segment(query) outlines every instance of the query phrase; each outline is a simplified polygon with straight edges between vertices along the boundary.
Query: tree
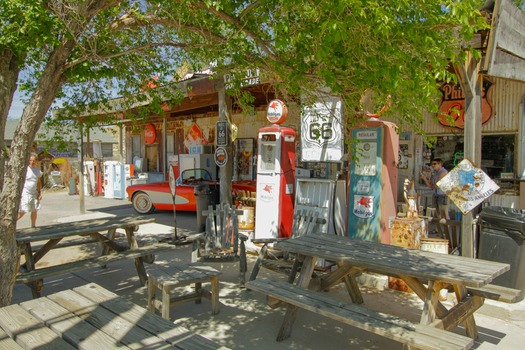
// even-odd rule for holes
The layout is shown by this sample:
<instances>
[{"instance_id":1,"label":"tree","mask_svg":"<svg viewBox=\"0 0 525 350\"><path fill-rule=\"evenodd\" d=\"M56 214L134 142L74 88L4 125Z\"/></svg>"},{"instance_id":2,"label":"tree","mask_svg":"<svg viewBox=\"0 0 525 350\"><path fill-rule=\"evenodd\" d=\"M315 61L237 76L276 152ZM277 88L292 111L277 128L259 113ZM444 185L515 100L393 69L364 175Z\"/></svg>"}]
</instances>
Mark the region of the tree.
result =
<instances>
[{"instance_id":1,"label":"tree","mask_svg":"<svg viewBox=\"0 0 525 350\"><path fill-rule=\"evenodd\" d=\"M413 1L403 0L393 2L356 0L316 1L259 0L255 1L173 1L157 14L167 26L169 17L175 25L199 26L207 33L199 38L205 46L191 48L193 54L199 57L202 62L216 62L215 71L222 72L236 68L242 75L245 68L260 68L274 84L284 100L310 100L308 94L320 88L326 88L343 99L350 114L357 108L364 91L373 91L378 109L389 100L391 118L418 127L424 112L436 112L439 80L453 79L448 66L463 59L462 47L481 29L487 29L487 22L478 9L483 5L483 1Z\"/></svg>"},{"instance_id":2,"label":"tree","mask_svg":"<svg viewBox=\"0 0 525 350\"><path fill-rule=\"evenodd\" d=\"M126 102L132 104L138 100L147 98L155 102L153 94L139 93L144 84L155 74L160 72L169 75L178 58L176 40L166 41L167 37L173 38L174 32L140 22L136 22L133 28L122 26L128 15L140 20L143 13L150 10L146 2L106 0L52 0L37 2L29 0L3 0L0 9L0 89L1 147L6 169L0 173L4 176L0 204L0 306L9 305L19 262L19 252L16 245L15 235L17 215L25 171L35 136L56 98L64 98L69 111L77 116L90 109L107 107L112 90L127 97ZM4 139L5 122L15 89L19 83L21 89L29 92L29 98L22 115L9 151L5 150ZM21 78L20 71L26 72L26 76ZM70 126L75 122L67 121ZM159 104L151 104L160 108Z\"/></svg>"},{"instance_id":3,"label":"tree","mask_svg":"<svg viewBox=\"0 0 525 350\"><path fill-rule=\"evenodd\" d=\"M392 118L417 128L424 114L435 112L439 80L454 78L448 69L450 63L461 61L465 44L479 30L487 27L486 20L480 12L481 0L455 1L399 0L392 4L377 0L336 0L332 1L284 0L196 0L143 0L139 1L95 0L51 0L36 2L29 0L3 0L0 9L0 114L2 131L13 94L22 70L28 74L20 86L30 94L9 153L1 152L8 161L0 201L0 306L9 304L18 262L15 238L16 219L25 168L35 134L56 98L62 98L67 116L83 116L83 122L89 123L88 115L111 117L116 107L109 102L113 92L123 97L120 109L129 116L160 112L163 99L181 98L177 91L154 89L150 91L141 89L154 74L162 73L157 85L168 82L179 62L186 58L194 69L213 63L217 74L228 73L237 78L230 93L249 103L249 98L240 93L241 79L246 69L260 69L273 84L279 96L288 101L310 102L316 89L323 88L342 98L349 114L359 107L362 94L369 90L375 95L373 110L389 101ZM130 108L138 101L147 101L150 109ZM4 149L2 132L0 146ZM74 125L70 118L65 124Z\"/></svg>"}]
</instances>

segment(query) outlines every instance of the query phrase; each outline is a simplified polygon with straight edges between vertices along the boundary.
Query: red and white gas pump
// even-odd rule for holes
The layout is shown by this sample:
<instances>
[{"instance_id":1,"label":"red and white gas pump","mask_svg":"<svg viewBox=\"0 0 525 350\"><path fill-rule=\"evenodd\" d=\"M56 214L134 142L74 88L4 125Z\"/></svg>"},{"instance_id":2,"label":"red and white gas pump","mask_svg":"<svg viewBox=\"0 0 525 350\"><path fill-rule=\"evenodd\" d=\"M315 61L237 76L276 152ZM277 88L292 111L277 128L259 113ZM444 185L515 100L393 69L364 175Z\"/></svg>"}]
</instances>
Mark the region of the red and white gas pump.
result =
<instances>
[{"instance_id":1,"label":"red and white gas pump","mask_svg":"<svg viewBox=\"0 0 525 350\"><path fill-rule=\"evenodd\" d=\"M295 150L296 134L293 129L278 125L285 121L287 116L287 107L281 100L272 100L269 105L267 119L274 125L258 129L257 183L255 227L254 240L273 240L277 238L285 238L290 237L293 219L295 184Z\"/></svg>"}]
</instances>

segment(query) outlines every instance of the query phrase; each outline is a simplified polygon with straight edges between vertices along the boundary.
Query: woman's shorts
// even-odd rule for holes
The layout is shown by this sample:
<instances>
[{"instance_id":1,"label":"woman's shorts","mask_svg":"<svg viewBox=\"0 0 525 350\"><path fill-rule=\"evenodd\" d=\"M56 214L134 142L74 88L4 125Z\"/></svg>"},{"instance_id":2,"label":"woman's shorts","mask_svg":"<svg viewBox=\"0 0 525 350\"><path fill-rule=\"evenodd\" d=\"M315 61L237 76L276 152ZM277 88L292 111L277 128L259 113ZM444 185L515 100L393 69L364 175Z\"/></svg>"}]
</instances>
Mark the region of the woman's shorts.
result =
<instances>
[{"instance_id":1,"label":"woman's shorts","mask_svg":"<svg viewBox=\"0 0 525 350\"><path fill-rule=\"evenodd\" d=\"M437 207L450 204L449 203L449 200L447 196L434 196L433 198L434 206Z\"/></svg>"},{"instance_id":2,"label":"woman's shorts","mask_svg":"<svg viewBox=\"0 0 525 350\"><path fill-rule=\"evenodd\" d=\"M37 196L31 195L24 193L23 193L21 198L20 209L19 207L19 212L23 212L25 213L37 211L40 209L40 201L39 201Z\"/></svg>"}]
</instances>

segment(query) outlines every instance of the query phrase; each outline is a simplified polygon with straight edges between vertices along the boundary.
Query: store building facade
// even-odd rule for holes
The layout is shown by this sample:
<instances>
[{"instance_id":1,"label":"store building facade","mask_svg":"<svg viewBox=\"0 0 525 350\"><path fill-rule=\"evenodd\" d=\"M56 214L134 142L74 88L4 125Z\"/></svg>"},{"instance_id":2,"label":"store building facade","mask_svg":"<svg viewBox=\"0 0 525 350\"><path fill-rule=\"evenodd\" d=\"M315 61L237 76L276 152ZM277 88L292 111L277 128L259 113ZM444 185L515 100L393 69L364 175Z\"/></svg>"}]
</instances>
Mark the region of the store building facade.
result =
<instances>
[{"instance_id":1,"label":"store building facade","mask_svg":"<svg viewBox=\"0 0 525 350\"><path fill-rule=\"evenodd\" d=\"M147 172L151 182L166 179L169 166L183 166L178 155L191 154L213 154L219 117L215 85L208 77L196 79L193 84L205 86L199 95L188 97L178 106L174 106L164 115L154 115L140 124L127 124L125 128L125 163L137 163L137 159L141 160L136 172ZM500 191L489 200L490 205L519 206L519 180L525 168L524 142L525 114L524 109L525 83L501 78L488 78L491 87L484 96L484 101L489 105L488 116L483 116L481 149L482 163L475 165L481 168L500 185ZM469 127L456 120L452 127L447 119L427 116L421 128L435 141L429 144L428 139L411 131L400 130L399 183L398 195L403 196L402 185L406 178L419 180L419 172L428 170L433 157L443 158L446 169L451 169L463 158L463 141L465 129ZM251 113L244 113L232 103L232 123L236 126L237 134L234 142L233 179L255 179L258 129L270 125L265 116L268 103L276 96L260 83L252 88L256 97ZM298 167L308 169L311 177L333 179L335 172L341 169L341 165L302 162L298 156ZM301 127L300 106L289 102L289 116L285 125L292 128L300 135ZM454 87L457 105L454 110L460 111L464 100L459 87ZM420 181L417 190L424 196L430 192Z\"/></svg>"},{"instance_id":2,"label":"store building facade","mask_svg":"<svg viewBox=\"0 0 525 350\"><path fill-rule=\"evenodd\" d=\"M523 175L525 164L524 144L525 114L524 108L525 90L525 83L508 79L487 77L482 94L483 107L481 145L481 164L476 164L500 186L500 190L487 200L487 204L519 208L520 199L520 179ZM463 159L464 134L469 125L459 120L451 126L448 119L427 117L424 121L422 128L428 135L434 138L434 142L428 144L427 139L409 132L401 132L399 169L401 182L406 178L419 179L419 172L429 172L431 159L437 157L442 159L446 168L450 170ZM455 87L456 91L456 107L453 114L456 118L463 108L464 98L459 87ZM419 191L424 194L428 192L423 183L419 182Z\"/></svg>"},{"instance_id":3,"label":"store building facade","mask_svg":"<svg viewBox=\"0 0 525 350\"><path fill-rule=\"evenodd\" d=\"M207 163L205 167L215 167L215 164L210 165L210 157L190 157L185 155L214 155L217 133L217 124L219 120L218 93L215 80L208 76L194 78L184 83L192 86L192 93L179 104L173 106L162 115L152 115L141 123L127 123L124 128L126 153L123 162L135 164L135 172L148 173L148 182L166 180L169 166L175 166L176 171L181 171L190 166L198 167L201 160ZM255 98L250 112L243 112L232 98L231 103L231 122L234 126L233 144L234 152L233 160L229 160L227 166L233 166L233 180L254 180L255 176L257 137L258 129L269 125L266 115L268 104L276 96L266 84L261 84L258 78L252 77L254 84L247 87ZM292 103L286 125L298 131L300 124L298 108ZM214 168L213 176L216 180L219 172Z\"/></svg>"}]
</instances>

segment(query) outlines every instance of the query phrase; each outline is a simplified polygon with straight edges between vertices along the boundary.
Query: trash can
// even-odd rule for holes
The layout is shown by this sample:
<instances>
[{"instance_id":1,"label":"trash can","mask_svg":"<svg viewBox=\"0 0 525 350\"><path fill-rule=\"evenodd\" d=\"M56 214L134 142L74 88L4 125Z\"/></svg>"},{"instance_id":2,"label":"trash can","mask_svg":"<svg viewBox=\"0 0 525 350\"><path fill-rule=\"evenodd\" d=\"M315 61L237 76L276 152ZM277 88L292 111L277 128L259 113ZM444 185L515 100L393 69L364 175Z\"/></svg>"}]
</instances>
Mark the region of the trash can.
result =
<instances>
[{"instance_id":1,"label":"trash can","mask_svg":"<svg viewBox=\"0 0 525 350\"><path fill-rule=\"evenodd\" d=\"M53 186L62 185L61 171L51 171L50 173L51 181Z\"/></svg>"},{"instance_id":2,"label":"trash can","mask_svg":"<svg viewBox=\"0 0 525 350\"><path fill-rule=\"evenodd\" d=\"M495 279L492 283L498 285L525 291L525 249L524 245L525 235L525 211L511 208L495 206L484 207L480 215L480 231L478 257L481 259L506 263L510 264L510 270Z\"/></svg>"},{"instance_id":3,"label":"trash can","mask_svg":"<svg viewBox=\"0 0 525 350\"><path fill-rule=\"evenodd\" d=\"M211 205L215 207L216 204L219 204L219 191L218 186L211 185L211 186L207 183L202 183L196 185L194 189L194 193L196 200L196 206L197 228L197 232L201 232L205 231L206 217L202 215L203 211L208 209L208 206Z\"/></svg>"}]
</instances>

